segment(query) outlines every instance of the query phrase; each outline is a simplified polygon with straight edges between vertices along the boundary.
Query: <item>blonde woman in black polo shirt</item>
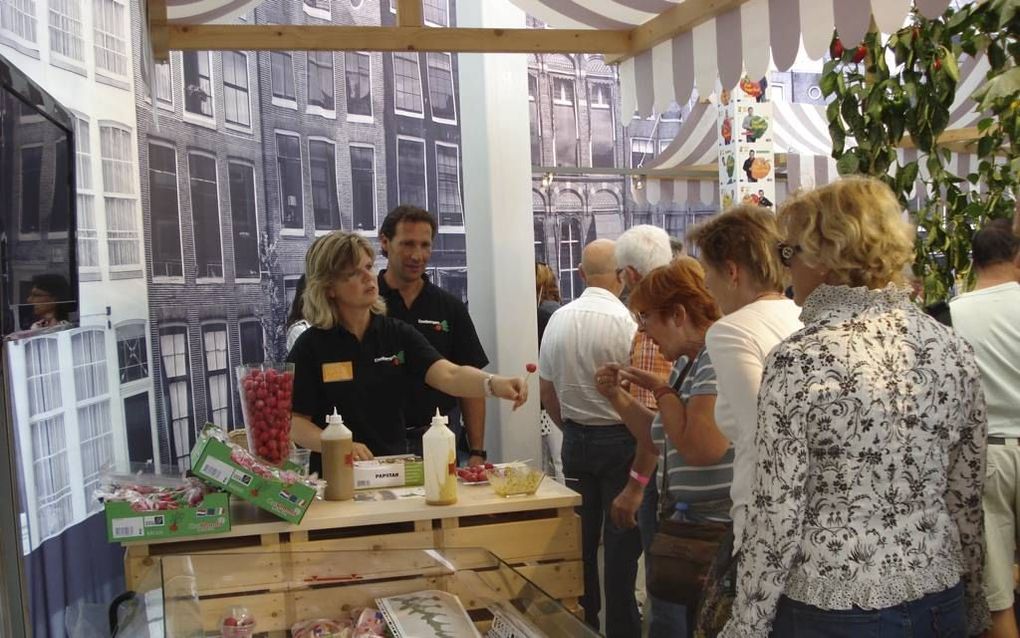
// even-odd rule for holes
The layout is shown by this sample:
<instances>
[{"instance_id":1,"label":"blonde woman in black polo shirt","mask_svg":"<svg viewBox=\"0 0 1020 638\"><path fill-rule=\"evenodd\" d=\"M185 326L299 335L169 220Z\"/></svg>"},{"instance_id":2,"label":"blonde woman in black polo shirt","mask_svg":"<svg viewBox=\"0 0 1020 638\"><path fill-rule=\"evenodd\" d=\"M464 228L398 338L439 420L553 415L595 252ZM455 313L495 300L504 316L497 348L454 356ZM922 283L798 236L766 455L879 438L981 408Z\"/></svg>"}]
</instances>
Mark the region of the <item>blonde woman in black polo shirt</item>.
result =
<instances>
[{"instance_id":1,"label":"blonde woman in black polo shirt","mask_svg":"<svg viewBox=\"0 0 1020 638\"><path fill-rule=\"evenodd\" d=\"M460 397L494 396L513 402L515 409L527 401L527 386L522 378L491 375L469 366L458 366L443 358L417 330L405 323L385 316L385 306L379 295L377 279L373 270L374 252L366 239L356 234L335 231L315 241L306 256L306 289L304 295L304 317L312 326L298 338L287 359L295 365L292 435L296 443L317 453L321 450L320 437L326 416L335 406L354 435L355 459L369 459L374 456L406 452L404 405L412 379L418 379L445 393ZM319 454L313 454L312 469L319 469Z\"/></svg>"}]
</instances>

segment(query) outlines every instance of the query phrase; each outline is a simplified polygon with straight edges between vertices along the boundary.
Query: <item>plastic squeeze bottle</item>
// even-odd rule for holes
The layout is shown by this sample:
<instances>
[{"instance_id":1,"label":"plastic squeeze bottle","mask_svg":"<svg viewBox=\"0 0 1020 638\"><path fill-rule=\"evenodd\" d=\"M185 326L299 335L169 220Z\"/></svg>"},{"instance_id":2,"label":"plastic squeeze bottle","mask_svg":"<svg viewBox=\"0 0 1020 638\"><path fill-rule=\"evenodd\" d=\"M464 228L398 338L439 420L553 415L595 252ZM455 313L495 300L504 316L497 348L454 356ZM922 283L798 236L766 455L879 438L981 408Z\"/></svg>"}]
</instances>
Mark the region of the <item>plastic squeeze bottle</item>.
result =
<instances>
[{"instance_id":1,"label":"plastic squeeze bottle","mask_svg":"<svg viewBox=\"0 0 1020 638\"><path fill-rule=\"evenodd\" d=\"M353 440L352 432L344 424L342 418L334 407L333 413L326 417L327 426L321 434L323 477L326 482L325 499L332 501L352 500L354 493Z\"/></svg>"},{"instance_id":2,"label":"plastic squeeze bottle","mask_svg":"<svg viewBox=\"0 0 1020 638\"><path fill-rule=\"evenodd\" d=\"M455 434L447 427L448 418L441 415L438 409L431 422L431 426L423 436L423 450L424 478L427 504L436 505L450 505L457 501Z\"/></svg>"}]
</instances>

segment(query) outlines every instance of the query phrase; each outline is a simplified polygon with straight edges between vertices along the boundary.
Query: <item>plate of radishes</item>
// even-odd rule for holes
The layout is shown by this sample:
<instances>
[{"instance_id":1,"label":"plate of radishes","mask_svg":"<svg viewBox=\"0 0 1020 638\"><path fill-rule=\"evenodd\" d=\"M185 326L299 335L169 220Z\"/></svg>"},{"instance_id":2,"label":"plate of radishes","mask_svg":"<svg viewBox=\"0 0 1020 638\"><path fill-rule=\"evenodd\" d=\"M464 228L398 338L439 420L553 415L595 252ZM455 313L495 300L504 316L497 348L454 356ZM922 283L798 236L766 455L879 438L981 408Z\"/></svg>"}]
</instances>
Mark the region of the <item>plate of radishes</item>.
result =
<instances>
[{"instance_id":1,"label":"plate of radishes","mask_svg":"<svg viewBox=\"0 0 1020 638\"><path fill-rule=\"evenodd\" d=\"M456 469L458 478L461 482L470 485L488 485L488 479L485 471L494 469L495 465L491 463L484 463L486 464L475 466L467 466Z\"/></svg>"}]
</instances>

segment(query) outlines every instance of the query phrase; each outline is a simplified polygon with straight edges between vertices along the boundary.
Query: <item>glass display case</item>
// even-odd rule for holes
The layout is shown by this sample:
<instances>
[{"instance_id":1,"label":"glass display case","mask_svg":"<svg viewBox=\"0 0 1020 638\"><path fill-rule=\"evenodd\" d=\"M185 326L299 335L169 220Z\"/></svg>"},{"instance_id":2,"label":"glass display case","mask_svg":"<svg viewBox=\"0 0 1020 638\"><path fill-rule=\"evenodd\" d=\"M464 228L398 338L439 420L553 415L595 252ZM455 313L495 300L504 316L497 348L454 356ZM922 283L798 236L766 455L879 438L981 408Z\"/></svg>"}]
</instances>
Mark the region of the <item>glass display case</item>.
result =
<instances>
[{"instance_id":1,"label":"glass display case","mask_svg":"<svg viewBox=\"0 0 1020 638\"><path fill-rule=\"evenodd\" d=\"M223 619L243 607L254 621L254 636L290 636L295 623L318 619L343 619L359 608L377 608L403 629L387 635L422 638L451 636L469 638L472 629L486 638L597 637L595 632L521 573L484 549L420 549L365 551L275 551L265 546L256 551L249 549L232 552L155 556L128 613L121 613L121 636L193 638L221 635ZM423 630L415 614L422 615L435 630ZM423 612L417 603L427 599L433 607Z\"/></svg>"}]
</instances>

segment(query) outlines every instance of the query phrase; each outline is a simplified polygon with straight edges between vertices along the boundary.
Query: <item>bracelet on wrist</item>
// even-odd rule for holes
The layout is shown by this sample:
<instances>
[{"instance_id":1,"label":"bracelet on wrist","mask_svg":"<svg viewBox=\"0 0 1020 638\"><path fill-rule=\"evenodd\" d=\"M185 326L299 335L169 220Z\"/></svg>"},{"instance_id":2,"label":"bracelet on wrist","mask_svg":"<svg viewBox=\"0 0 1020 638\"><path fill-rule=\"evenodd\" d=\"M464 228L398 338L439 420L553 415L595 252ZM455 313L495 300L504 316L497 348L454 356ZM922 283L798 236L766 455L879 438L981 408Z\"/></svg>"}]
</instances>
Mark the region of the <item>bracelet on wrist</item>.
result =
<instances>
[{"instance_id":1,"label":"bracelet on wrist","mask_svg":"<svg viewBox=\"0 0 1020 638\"><path fill-rule=\"evenodd\" d=\"M490 397L495 397L496 395L493 386L494 374L488 374L484 380L484 384L485 396Z\"/></svg>"},{"instance_id":2,"label":"bracelet on wrist","mask_svg":"<svg viewBox=\"0 0 1020 638\"><path fill-rule=\"evenodd\" d=\"M630 478L634 480L638 483L643 487L647 485L650 481L650 477L642 475L632 468L629 473Z\"/></svg>"},{"instance_id":3,"label":"bracelet on wrist","mask_svg":"<svg viewBox=\"0 0 1020 638\"><path fill-rule=\"evenodd\" d=\"M676 394L675 390L671 387L667 385L664 385L657 388L653 391L653 395L656 402L659 402L663 396L670 394Z\"/></svg>"}]
</instances>

